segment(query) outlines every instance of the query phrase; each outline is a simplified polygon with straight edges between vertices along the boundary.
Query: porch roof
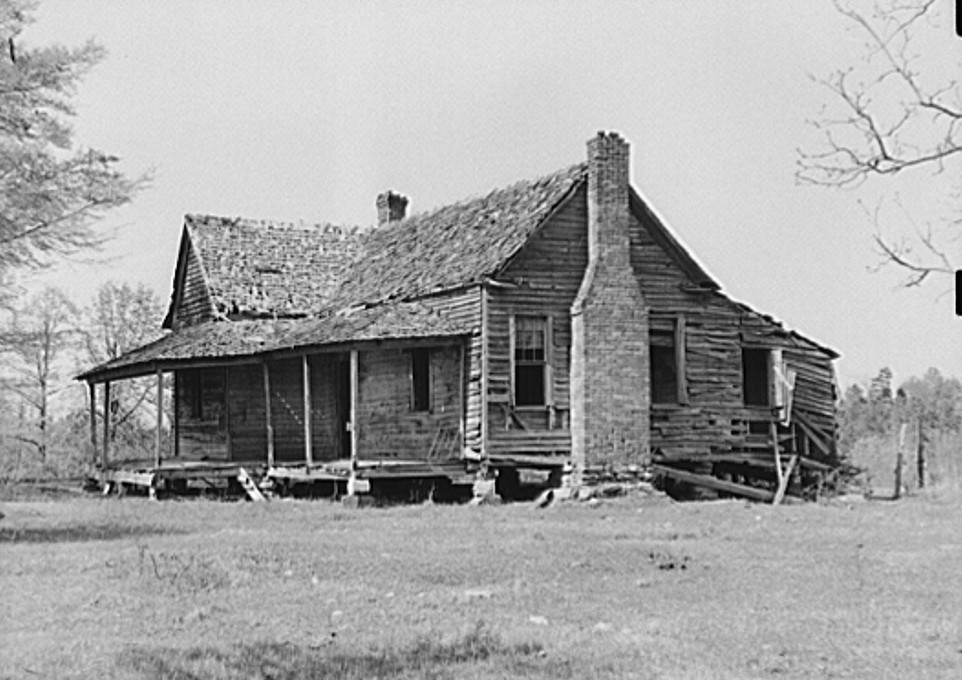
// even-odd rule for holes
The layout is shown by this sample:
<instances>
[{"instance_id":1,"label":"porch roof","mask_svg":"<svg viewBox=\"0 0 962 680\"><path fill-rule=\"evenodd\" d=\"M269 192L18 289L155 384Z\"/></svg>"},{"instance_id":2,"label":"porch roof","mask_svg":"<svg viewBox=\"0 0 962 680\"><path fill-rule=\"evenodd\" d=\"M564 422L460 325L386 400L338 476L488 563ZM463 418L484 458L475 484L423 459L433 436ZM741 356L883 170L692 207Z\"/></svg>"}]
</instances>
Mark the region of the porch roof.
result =
<instances>
[{"instance_id":1,"label":"porch roof","mask_svg":"<svg viewBox=\"0 0 962 680\"><path fill-rule=\"evenodd\" d=\"M168 369L196 364L227 361L342 344L425 338L452 338L469 334L477 330L468 322L443 318L424 304L417 302L400 302L333 314L328 316L293 319L258 319L231 321L221 320L181 328L157 340L80 374L76 379L94 382L145 375L164 368Z\"/></svg>"}]
</instances>

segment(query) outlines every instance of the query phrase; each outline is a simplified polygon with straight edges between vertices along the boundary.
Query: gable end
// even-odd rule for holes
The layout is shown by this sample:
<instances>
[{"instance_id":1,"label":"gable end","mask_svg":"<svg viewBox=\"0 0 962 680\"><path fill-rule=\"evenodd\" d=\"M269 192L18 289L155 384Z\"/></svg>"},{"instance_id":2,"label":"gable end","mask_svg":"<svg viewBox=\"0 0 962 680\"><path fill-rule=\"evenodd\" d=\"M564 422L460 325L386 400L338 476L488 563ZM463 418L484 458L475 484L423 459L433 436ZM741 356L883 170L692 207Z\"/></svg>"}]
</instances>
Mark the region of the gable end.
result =
<instances>
[{"instance_id":1,"label":"gable end","mask_svg":"<svg viewBox=\"0 0 962 680\"><path fill-rule=\"evenodd\" d=\"M178 256L170 305L162 325L163 329L173 329L212 319L215 314L215 309L211 296L206 274L193 242L189 228L185 225L182 235Z\"/></svg>"},{"instance_id":2,"label":"gable end","mask_svg":"<svg viewBox=\"0 0 962 680\"><path fill-rule=\"evenodd\" d=\"M694 259L670 232L664 224L637 193L633 187L629 187L629 206L631 212L646 230L653 240L689 278L695 286L708 290L720 290L720 286Z\"/></svg>"}]
</instances>

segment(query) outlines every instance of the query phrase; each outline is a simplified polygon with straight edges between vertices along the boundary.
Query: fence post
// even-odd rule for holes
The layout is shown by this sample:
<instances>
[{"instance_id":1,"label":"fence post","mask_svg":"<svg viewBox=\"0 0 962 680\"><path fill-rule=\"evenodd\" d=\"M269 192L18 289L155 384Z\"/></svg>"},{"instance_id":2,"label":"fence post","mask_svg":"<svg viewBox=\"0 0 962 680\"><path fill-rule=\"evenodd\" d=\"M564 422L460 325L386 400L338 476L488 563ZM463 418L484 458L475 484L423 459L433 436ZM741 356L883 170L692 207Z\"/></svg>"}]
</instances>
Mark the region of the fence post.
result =
<instances>
[{"instance_id":1,"label":"fence post","mask_svg":"<svg viewBox=\"0 0 962 680\"><path fill-rule=\"evenodd\" d=\"M917 424L917 466L918 488L921 489L925 488L926 464L924 440L924 435L921 418L919 418Z\"/></svg>"}]
</instances>

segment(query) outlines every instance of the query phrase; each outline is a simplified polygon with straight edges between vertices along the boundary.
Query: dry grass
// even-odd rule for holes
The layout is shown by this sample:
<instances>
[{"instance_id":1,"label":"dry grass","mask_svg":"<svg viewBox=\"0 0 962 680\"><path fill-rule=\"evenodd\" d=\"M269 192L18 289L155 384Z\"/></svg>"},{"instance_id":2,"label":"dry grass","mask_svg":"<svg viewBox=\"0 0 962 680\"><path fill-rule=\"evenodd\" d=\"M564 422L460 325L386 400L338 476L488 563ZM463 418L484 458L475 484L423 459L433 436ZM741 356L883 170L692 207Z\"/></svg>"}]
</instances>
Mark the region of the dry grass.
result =
<instances>
[{"instance_id":1,"label":"dry grass","mask_svg":"<svg viewBox=\"0 0 962 680\"><path fill-rule=\"evenodd\" d=\"M3 506L0 584L5 594L0 614L0 677L195 678L492 678L496 677L561 678L956 678L962 676L962 582L956 577L962 553L961 496L931 494L902 501L772 507L733 502L679 504L641 499L620 499L592 507L572 503L537 511L529 505L490 507L423 506L349 510L324 502L225 503L102 499L9 503Z\"/></svg>"}]
</instances>

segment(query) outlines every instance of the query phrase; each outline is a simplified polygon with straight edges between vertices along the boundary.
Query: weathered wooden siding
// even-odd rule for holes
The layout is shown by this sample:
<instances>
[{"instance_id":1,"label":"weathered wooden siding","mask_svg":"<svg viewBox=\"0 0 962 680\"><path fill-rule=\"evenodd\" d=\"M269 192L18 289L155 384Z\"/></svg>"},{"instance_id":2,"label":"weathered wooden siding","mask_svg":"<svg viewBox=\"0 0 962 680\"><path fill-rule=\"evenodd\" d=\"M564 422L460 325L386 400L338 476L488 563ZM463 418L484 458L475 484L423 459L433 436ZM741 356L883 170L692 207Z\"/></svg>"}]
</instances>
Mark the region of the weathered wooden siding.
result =
<instances>
[{"instance_id":1,"label":"weathered wooden siding","mask_svg":"<svg viewBox=\"0 0 962 680\"><path fill-rule=\"evenodd\" d=\"M837 397L834 367L831 360L816 349L801 347L785 350L784 356L788 367L796 372L796 379L792 406L793 414L800 414L810 422L819 434L824 435L824 440L829 445L830 453L824 456L831 459L837 455L836 440L837 427L836 422L835 402Z\"/></svg>"},{"instance_id":2,"label":"weathered wooden siding","mask_svg":"<svg viewBox=\"0 0 962 680\"><path fill-rule=\"evenodd\" d=\"M262 364L230 366L228 372L230 415L230 446L232 460L267 461L266 415ZM303 401L303 376L302 357L293 357L267 363L270 372L272 425L274 432L275 460L280 463L305 462L305 439ZM311 381L311 404L312 410L311 429L314 461L329 461L340 457L338 436L343 426L339 409L348 407L338 403L338 362L346 362L346 355L320 354L309 356Z\"/></svg>"},{"instance_id":3,"label":"weathered wooden siding","mask_svg":"<svg viewBox=\"0 0 962 680\"><path fill-rule=\"evenodd\" d=\"M347 392L347 385L341 385L348 377L346 371L347 354L318 354L309 356L311 379L312 426L313 460L318 461L329 461L347 457L349 453L342 448L341 439L344 435L349 406L347 398L339 399L339 392Z\"/></svg>"},{"instance_id":4,"label":"weathered wooden siding","mask_svg":"<svg viewBox=\"0 0 962 680\"><path fill-rule=\"evenodd\" d=\"M224 368L202 368L176 372L177 413L179 442L178 446L179 458L187 460L228 460L227 413L225 406L225 384L226 372Z\"/></svg>"},{"instance_id":5,"label":"weathered wooden siding","mask_svg":"<svg viewBox=\"0 0 962 680\"><path fill-rule=\"evenodd\" d=\"M362 351L359 356L359 457L363 459L427 459L439 430L445 430L450 435L458 436L461 417L461 351L460 346L430 347L430 411L412 411L411 357L409 349L383 349ZM451 451L444 452L454 456L460 455L460 447L456 439Z\"/></svg>"},{"instance_id":6,"label":"weathered wooden siding","mask_svg":"<svg viewBox=\"0 0 962 680\"><path fill-rule=\"evenodd\" d=\"M230 434L230 454L232 460L266 462L267 454L266 412L262 373L262 366L258 364L231 365L227 369L228 399Z\"/></svg>"},{"instance_id":7,"label":"weathered wooden siding","mask_svg":"<svg viewBox=\"0 0 962 680\"><path fill-rule=\"evenodd\" d=\"M586 190L582 187L548 220L501 274L497 280L509 285L489 287L488 324L488 448L490 453L509 452L570 452L569 416L570 406L569 376L571 335L570 309L579 289L587 263L587 215ZM512 393L511 318L518 315L548 317L551 322L551 347L548 353L551 375L551 397L546 407L516 407Z\"/></svg>"},{"instance_id":8,"label":"weathered wooden siding","mask_svg":"<svg viewBox=\"0 0 962 680\"><path fill-rule=\"evenodd\" d=\"M301 361L300 357L286 359L268 362L270 376L272 425L274 433L275 461L280 462L299 462L305 460L303 386Z\"/></svg>"},{"instance_id":9,"label":"weathered wooden siding","mask_svg":"<svg viewBox=\"0 0 962 680\"><path fill-rule=\"evenodd\" d=\"M174 314L174 327L181 326L187 326L211 319L214 315L214 311L201 263L194 248L188 239L184 259L184 273L183 278L179 283L179 294L176 301L177 307Z\"/></svg>"},{"instance_id":10,"label":"weathered wooden siding","mask_svg":"<svg viewBox=\"0 0 962 680\"><path fill-rule=\"evenodd\" d=\"M465 415L464 420L463 446L468 448L477 454L482 450L482 398L482 362L481 303L482 291L480 286L473 286L465 289L422 299L421 303L430 307L446 318L462 323L474 329L471 335L464 339L463 356L463 370L464 390L462 407Z\"/></svg>"},{"instance_id":11,"label":"weathered wooden siding","mask_svg":"<svg viewBox=\"0 0 962 680\"><path fill-rule=\"evenodd\" d=\"M771 320L735 303L720 293L694 292L695 283L650 234L656 227L647 215L634 215L631 227L631 261L650 309L652 327L670 328L676 322L685 325L685 377L688 399L686 404L653 405L651 415L651 446L667 459L693 458L744 446L749 441L749 423L762 423L772 418L768 407L751 407L744 404L742 365L742 348L746 346L782 350L786 361L800 373L796 389L796 408L808 409L822 426L834 431L833 373L831 360L818 349L799 349L799 343Z\"/></svg>"}]
</instances>

